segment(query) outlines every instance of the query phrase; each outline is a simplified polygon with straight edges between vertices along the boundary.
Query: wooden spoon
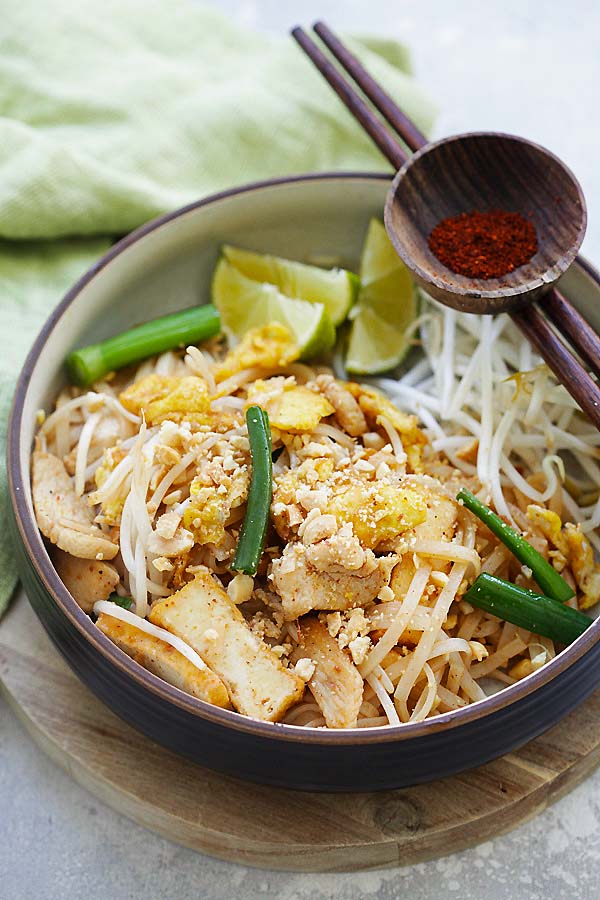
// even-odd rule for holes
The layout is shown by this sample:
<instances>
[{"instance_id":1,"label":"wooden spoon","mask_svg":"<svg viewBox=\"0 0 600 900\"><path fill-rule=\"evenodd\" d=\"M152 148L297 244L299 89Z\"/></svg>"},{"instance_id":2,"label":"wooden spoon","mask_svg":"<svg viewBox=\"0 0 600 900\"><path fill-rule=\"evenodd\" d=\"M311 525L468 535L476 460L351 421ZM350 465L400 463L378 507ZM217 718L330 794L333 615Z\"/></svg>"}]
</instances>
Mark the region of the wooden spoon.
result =
<instances>
[{"instance_id":1,"label":"wooden spoon","mask_svg":"<svg viewBox=\"0 0 600 900\"><path fill-rule=\"evenodd\" d=\"M407 160L394 178L385 206L385 225L396 251L424 289L441 302L463 312L495 314L515 309L539 297L550 289L574 261L585 233L587 218L585 201L580 185L568 167L549 151L526 139L500 133L478 132L454 136L426 145ZM456 274L439 261L429 248L428 239L432 229L442 220L470 210L511 210L532 221L537 234L538 250L529 262L500 278L478 279Z\"/></svg>"}]
</instances>

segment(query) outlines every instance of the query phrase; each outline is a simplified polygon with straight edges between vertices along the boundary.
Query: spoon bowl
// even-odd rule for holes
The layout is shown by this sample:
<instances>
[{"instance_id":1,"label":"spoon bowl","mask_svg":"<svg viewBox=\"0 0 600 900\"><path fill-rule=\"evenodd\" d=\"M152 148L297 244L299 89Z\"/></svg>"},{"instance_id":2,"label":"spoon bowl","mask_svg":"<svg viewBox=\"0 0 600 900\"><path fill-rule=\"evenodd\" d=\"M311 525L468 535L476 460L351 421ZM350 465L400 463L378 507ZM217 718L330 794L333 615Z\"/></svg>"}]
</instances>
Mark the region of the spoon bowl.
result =
<instances>
[{"instance_id":1,"label":"spoon bowl","mask_svg":"<svg viewBox=\"0 0 600 900\"><path fill-rule=\"evenodd\" d=\"M574 260L584 237L587 219L585 200L580 185L570 170L552 153L531 141L503 133L479 132L449 137L426 145L409 158L394 178L385 206L385 226L395 249L421 286L431 295L445 304L463 312L496 314L518 308L538 298L552 287ZM429 250L428 239L431 231L441 220L474 210L487 211L493 209L516 212L532 222L537 234L538 250L528 263L499 278L485 279L471 278L452 272Z\"/></svg>"}]
</instances>

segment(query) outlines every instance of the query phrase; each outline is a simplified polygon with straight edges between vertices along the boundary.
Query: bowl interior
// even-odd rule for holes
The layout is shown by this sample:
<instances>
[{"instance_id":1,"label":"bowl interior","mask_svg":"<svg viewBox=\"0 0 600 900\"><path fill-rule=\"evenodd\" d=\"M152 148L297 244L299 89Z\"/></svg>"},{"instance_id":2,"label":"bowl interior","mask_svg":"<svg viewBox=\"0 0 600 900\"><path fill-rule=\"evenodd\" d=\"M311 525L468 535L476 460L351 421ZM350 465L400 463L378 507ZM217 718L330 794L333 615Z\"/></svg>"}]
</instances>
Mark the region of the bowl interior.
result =
<instances>
[{"instance_id":1,"label":"bowl interior","mask_svg":"<svg viewBox=\"0 0 600 900\"><path fill-rule=\"evenodd\" d=\"M143 227L115 246L70 292L43 329L27 361L21 380L26 386L20 407L13 412L10 459L12 483L26 501L16 512L29 554L44 563L44 570L53 569L34 519L29 477L31 448L39 409L49 409L65 380L62 361L73 347L105 337L156 316L209 300L211 275L221 244L227 242L300 260L335 260L356 270L367 227L372 216L381 217L390 182L385 176L351 175L305 176L215 196ZM596 328L600 329L600 283L593 271L577 263L562 279L562 289ZM79 628L90 636L97 631L53 575L52 584L61 604ZM557 672L562 664L559 657L527 679L531 689ZM403 726L403 738L443 724L447 714L421 724ZM325 744L331 739L352 741L352 729L346 735L315 733L314 740ZM577 643L581 649L594 643L596 629L590 629ZM187 697L186 706L204 715L203 703ZM162 683L152 675L149 681L159 689ZM237 714L224 712L221 717L241 719ZM501 693L511 697L518 684ZM493 697L476 706L497 702ZM259 724L246 720L249 729ZM291 728L279 725L282 734ZM471 715L468 707L459 714Z\"/></svg>"},{"instance_id":2,"label":"bowl interior","mask_svg":"<svg viewBox=\"0 0 600 900\"><path fill-rule=\"evenodd\" d=\"M568 168L549 151L524 139L502 134L477 133L452 137L429 145L413 156L396 176L386 210L386 224L395 236L395 248L428 290L442 300L442 292L493 299L500 292L517 297L553 283L573 261L585 233L586 209L580 186ZM498 209L519 213L534 224L538 240L538 251L527 264L501 278L483 280L471 278L451 272L433 255L428 245L428 235L441 220L474 210L485 211Z\"/></svg>"}]
</instances>

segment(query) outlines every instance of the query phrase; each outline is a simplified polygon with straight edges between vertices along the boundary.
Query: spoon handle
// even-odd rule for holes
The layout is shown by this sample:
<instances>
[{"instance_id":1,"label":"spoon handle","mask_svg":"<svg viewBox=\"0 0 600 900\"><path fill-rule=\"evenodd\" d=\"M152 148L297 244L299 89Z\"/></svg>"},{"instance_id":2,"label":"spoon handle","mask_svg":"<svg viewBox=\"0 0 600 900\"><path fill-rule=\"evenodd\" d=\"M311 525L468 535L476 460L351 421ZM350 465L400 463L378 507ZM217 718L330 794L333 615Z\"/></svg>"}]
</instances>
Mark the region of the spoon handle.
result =
<instances>
[{"instance_id":1,"label":"spoon handle","mask_svg":"<svg viewBox=\"0 0 600 900\"><path fill-rule=\"evenodd\" d=\"M574 399L596 427L600 429L600 387L585 370L559 338L548 321L539 309L538 304L534 303L521 310L511 311L510 316Z\"/></svg>"}]
</instances>

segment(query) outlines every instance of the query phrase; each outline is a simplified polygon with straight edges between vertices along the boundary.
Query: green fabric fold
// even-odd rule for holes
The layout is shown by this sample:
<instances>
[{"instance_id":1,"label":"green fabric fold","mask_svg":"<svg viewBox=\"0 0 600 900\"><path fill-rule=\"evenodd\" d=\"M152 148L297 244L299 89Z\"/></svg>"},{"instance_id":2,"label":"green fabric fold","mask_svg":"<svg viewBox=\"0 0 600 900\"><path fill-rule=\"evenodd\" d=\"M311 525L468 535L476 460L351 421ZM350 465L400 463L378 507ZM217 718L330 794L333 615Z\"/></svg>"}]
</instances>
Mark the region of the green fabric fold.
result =
<instances>
[{"instance_id":1,"label":"green fabric fold","mask_svg":"<svg viewBox=\"0 0 600 900\"><path fill-rule=\"evenodd\" d=\"M111 239L164 212L214 191L253 180L308 171L345 170L385 170L388 166L334 94L289 37L275 38L241 29L213 9L181 0L53 0L49 4L25 0L2 8L3 38L0 59L0 330L11 338L0 357L0 535L0 614L5 609L16 580L6 529L7 499L4 454L8 408L20 366L39 328L68 287L109 246ZM406 49L391 40L351 41L364 63L426 133L432 124L433 108L422 90L412 81Z\"/></svg>"}]
</instances>

